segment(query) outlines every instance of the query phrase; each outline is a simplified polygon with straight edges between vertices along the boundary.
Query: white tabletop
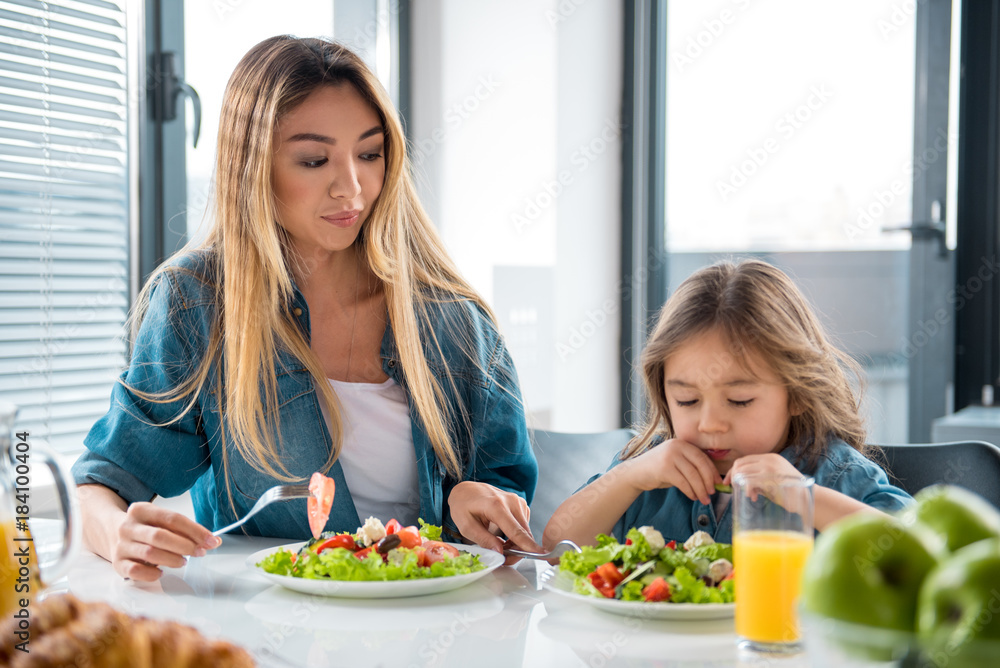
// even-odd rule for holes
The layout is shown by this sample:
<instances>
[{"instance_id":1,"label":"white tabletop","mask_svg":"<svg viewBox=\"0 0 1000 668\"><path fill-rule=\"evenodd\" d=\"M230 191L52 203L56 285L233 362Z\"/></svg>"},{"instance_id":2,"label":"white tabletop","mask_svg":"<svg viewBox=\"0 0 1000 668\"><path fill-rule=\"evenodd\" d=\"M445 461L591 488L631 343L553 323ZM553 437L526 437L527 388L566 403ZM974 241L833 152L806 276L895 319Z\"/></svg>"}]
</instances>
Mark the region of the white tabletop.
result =
<instances>
[{"instance_id":1,"label":"white tabletop","mask_svg":"<svg viewBox=\"0 0 1000 668\"><path fill-rule=\"evenodd\" d=\"M179 620L198 628L205 636L226 638L249 649L261 666L385 666L395 668L417 666L545 666L661 666L806 665L804 657L779 662L742 656L737 652L732 619L697 622L682 622L629 618L606 612L538 587L538 575L549 567L545 562L523 561L514 567L501 567L474 583L454 591L413 598L358 600L311 596L272 585L245 566L246 557L256 551L288 541L225 535L222 546L203 558L194 558L182 569L168 569L157 584L145 584L123 581L106 561L88 552L79 556L69 574L51 585L49 592L70 591L85 601L105 600L129 614Z\"/></svg>"}]
</instances>

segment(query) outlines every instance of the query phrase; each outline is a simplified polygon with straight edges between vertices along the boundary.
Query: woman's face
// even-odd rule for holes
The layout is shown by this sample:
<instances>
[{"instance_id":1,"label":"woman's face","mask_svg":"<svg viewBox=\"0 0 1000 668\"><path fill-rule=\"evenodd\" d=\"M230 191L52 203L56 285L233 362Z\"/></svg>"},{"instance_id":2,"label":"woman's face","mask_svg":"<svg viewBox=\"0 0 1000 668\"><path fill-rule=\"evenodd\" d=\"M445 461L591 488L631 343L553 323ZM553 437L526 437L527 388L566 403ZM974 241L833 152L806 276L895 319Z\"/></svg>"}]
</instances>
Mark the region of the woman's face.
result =
<instances>
[{"instance_id":1,"label":"woman's face","mask_svg":"<svg viewBox=\"0 0 1000 668\"><path fill-rule=\"evenodd\" d=\"M383 128L379 116L351 84L321 86L280 120L277 127L277 145L272 164L272 181L278 212L278 222L286 231L296 249L303 258L321 260L320 256L344 250L352 245L382 188L385 172Z\"/></svg>"}]
</instances>

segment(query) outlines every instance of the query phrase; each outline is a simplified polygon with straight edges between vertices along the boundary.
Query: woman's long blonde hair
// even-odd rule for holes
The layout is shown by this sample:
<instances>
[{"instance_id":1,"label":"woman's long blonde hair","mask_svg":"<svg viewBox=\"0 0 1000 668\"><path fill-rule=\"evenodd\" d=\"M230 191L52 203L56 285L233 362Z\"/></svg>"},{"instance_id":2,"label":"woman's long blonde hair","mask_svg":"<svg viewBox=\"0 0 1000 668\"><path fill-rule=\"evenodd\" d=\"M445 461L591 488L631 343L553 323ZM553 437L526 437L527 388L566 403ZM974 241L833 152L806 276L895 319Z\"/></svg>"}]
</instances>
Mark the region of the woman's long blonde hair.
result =
<instances>
[{"instance_id":1,"label":"woman's long blonde hair","mask_svg":"<svg viewBox=\"0 0 1000 668\"><path fill-rule=\"evenodd\" d=\"M216 315L207 352L194 374L173 391L148 397L161 402L187 399L185 413L206 386L218 394L228 432L240 454L257 469L283 481L294 480L278 456L277 351L286 349L306 366L330 415L333 443L325 471L336 461L343 439L337 402L320 363L289 311L293 296L292 268L297 261L278 219L272 184L272 158L275 148L275 130L279 119L321 86L351 84L379 115L385 135L385 175L382 189L358 235L359 255L381 283L407 389L440 462L453 477L462 478L462 464L450 424L469 416L453 414L439 381L431 373L424 346L441 353L428 310L431 302L467 300L479 306L496 326L492 310L459 274L418 199L411 179L404 132L388 94L362 60L348 49L331 41L278 36L261 41L244 56L229 79L224 98L218 138L214 218L208 238L191 248L211 249L216 259ZM140 323L157 275L172 269L164 265L147 281L132 317L133 329ZM217 378L208 379L213 363L220 361Z\"/></svg>"},{"instance_id":2,"label":"woman's long blonde hair","mask_svg":"<svg viewBox=\"0 0 1000 668\"><path fill-rule=\"evenodd\" d=\"M632 457L649 448L657 437L672 438L675 434L665 392L665 365L681 345L700 335L715 329L731 344L734 360L746 367L748 354L756 354L784 382L794 414L789 425L788 444L804 446L811 460L823 452L831 438L839 438L863 453L866 435L855 393L849 381L848 371L861 383L860 369L854 361L832 344L803 295L786 274L764 261L745 260L738 263L722 262L699 270L684 281L666 302L641 357L641 372L648 404L647 418L638 435L623 451L622 458Z\"/></svg>"}]
</instances>

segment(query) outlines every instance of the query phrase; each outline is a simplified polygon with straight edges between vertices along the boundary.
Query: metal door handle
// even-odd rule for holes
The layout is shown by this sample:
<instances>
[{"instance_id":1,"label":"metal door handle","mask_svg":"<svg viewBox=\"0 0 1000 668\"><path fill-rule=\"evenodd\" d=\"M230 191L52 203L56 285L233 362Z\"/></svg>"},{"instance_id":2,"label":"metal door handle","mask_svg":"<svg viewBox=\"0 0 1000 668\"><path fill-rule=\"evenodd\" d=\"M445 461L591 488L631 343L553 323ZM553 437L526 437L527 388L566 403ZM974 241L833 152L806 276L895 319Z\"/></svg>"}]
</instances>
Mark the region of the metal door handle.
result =
<instances>
[{"instance_id":1,"label":"metal door handle","mask_svg":"<svg viewBox=\"0 0 1000 668\"><path fill-rule=\"evenodd\" d=\"M194 119L194 126L193 147L196 147L200 135L201 115L201 106L200 97L195 89L175 74L174 59L176 53L170 52L157 53L155 70L159 85L156 89L158 94L156 103L158 120L165 121L175 120L177 116L176 108L178 97L185 96L192 100Z\"/></svg>"}]
</instances>

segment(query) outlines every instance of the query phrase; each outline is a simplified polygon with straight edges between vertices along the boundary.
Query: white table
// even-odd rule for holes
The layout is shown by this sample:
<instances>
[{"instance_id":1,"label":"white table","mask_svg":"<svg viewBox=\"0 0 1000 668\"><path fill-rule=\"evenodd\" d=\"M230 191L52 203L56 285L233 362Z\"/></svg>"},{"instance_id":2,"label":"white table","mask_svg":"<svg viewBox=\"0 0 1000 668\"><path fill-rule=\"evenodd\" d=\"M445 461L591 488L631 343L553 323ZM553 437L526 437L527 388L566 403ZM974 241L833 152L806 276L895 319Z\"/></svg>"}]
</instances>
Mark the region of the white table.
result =
<instances>
[{"instance_id":1,"label":"white table","mask_svg":"<svg viewBox=\"0 0 1000 668\"><path fill-rule=\"evenodd\" d=\"M288 541L225 535L222 546L203 558L191 559L183 569L169 569L157 584L125 582L106 561L88 552L79 556L67 576L53 583L49 591L70 591L85 601L104 600L130 614L179 620L198 628L205 636L227 638L249 649L262 666L342 666L407 668L413 666L538 667L585 666L806 666L805 657L780 660L741 656L737 652L732 620L677 622L629 618L603 612L538 587L537 576L549 567L543 562L523 561L514 567L502 567L478 581L455 591L420 597L369 601L308 596L270 584L244 566L248 554Z\"/></svg>"}]
</instances>

